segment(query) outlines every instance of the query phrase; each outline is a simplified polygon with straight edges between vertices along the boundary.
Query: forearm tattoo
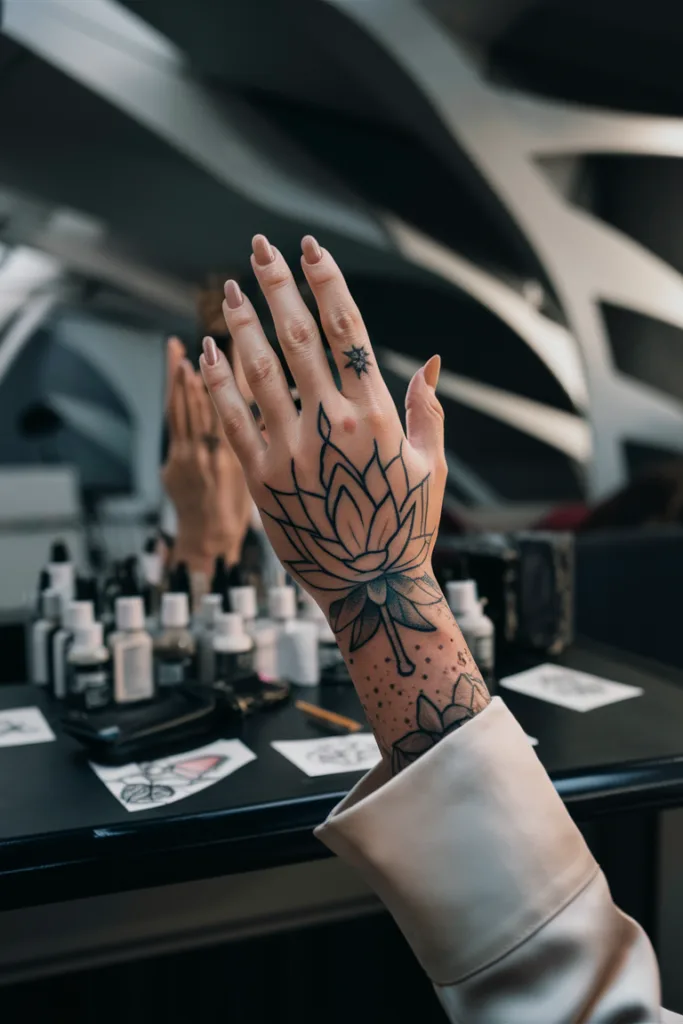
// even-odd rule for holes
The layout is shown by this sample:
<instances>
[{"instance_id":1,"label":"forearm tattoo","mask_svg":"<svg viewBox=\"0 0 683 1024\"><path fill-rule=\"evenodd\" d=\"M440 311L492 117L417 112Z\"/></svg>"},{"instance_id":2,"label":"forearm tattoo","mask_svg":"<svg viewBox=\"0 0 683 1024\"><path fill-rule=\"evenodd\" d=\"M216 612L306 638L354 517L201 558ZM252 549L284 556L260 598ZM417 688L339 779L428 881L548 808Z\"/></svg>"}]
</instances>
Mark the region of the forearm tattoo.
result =
<instances>
[{"instance_id":1,"label":"forearm tattoo","mask_svg":"<svg viewBox=\"0 0 683 1024\"><path fill-rule=\"evenodd\" d=\"M450 702L441 709L423 692L418 696L416 704L416 729L411 730L392 745L391 756L391 770L394 775L410 764L445 737L459 728L486 707L490 701L489 693L480 676L472 673L461 673L453 687Z\"/></svg>"},{"instance_id":2,"label":"forearm tattoo","mask_svg":"<svg viewBox=\"0 0 683 1024\"><path fill-rule=\"evenodd\" d=\"M357 467L331 439L332 426L321 404L317 424L321 443L316 490L300 487L295 460L291 461L291 490L268 488L274 501L273 510L261 509L283 531L295 555L284 564L309 589L330 594L329 621L336 635L346 641L349 657L380 634L388 641L383 665L375 664L372 671L398 677L414 677L417 664L408 653L406 632L435 633L438 628L434 621L447 614L441 589L426 570L434 532L429 530L429 475L411 481L401 445L397 454L383 463L376 443L367 465ZM442 709L421 690L405 722L412 729L385 751L396 773L485 707L490 698L466 647L450 657L454 663L440 669L451 701ZM352 363L359 377L365 366L360 357ZM421 644L410 643L411 651L420 652ZM347 355L364 352L354 347Z\"/></svg>"}]
</instances>

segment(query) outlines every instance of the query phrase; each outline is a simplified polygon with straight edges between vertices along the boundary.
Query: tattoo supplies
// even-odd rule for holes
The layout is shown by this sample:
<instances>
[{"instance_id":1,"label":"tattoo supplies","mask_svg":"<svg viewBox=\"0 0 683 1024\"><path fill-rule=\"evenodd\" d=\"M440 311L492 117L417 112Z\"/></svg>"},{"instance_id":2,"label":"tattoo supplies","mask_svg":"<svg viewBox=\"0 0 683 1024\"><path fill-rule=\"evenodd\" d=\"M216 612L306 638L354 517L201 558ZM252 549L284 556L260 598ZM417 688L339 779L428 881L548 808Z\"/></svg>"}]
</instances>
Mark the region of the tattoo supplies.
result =
<instances>
[{"instance_id":1,"label":"tattoo supplies","mask_svg":"<svg viewBox=\"0 0 683 1024\"><path fill-rule=\"evenodd\" d=\"M310 594L302 589L302 618L315 624L318 634L320 671L323 673L343 663L343 658L334 633L324 613L318 604Z\"/></svg>"},{"instance_id":2,"label":"tattoo supplies","mask_svg":"<svg viewBox=\"0 0 683 1024\"><path fill-rule=\"evenodd\" d=\"M68 549L65 543L61 541L55 541L51 547L50 560L48 564L48 570L51 587L58 589L63 594L65 602L73 600L75 593L75 573L74 566L70 559Z\"/></svg>"},{"instance_id":3,"label":"tattoo supplies","mask_svg":"<svg viewBox=\"0 0 683 1024\"><path fill-rule=\"evenodd\" d=\"M311 621L296 619L296 591L292 586L275 586L269 590L269 608L271 616L278 624L276 647L277 676L290 682L303 686L314 686L318 684L320 675L317 626Z\"/></svg>"},{"instance_id":4,"label":"tattoo supplies","mask_svg":"<svg viewBox=\"0 0 683 1024\"><path fill-rule=\"evenodd\" d=\"M254 642L254 670L261 679L277 679L276 645L277 641L277 625L269 619L257 619L257 596L255 586L236 586L229 589L228 593L231 610L241 615L244 622L246 631L252 638Z\"/></svg>"},{"instance_id":5,"label":"tattoo supplies","mask_svg":"<svg viewBox=\"0 0 683 1024\"><path fill-rule=\"evenodd\" d=\"M179 685L191 679L193 675L193 664L195 653L195 640L189 629L189 600L186 592L178 593L163 593L161 609L161 631L154 641L158 685L161 689Z\"/></svg>"},{"instance_id":6,"label":"tattoo supplies","mask_svg":"<svg viewBox=\"0 0 683 1024\"><path fill-rule=\"evenodd\" d=\"M215 664L214 677L217 682L233 684L239 679L253 676L253 641L245 630L242 618L238 613L218 613L215 620L215 630L213 638L213 648Z\"/></svg>"},{"instance_id":7,"label":"tattoo supplies","mask_svg":"<svg viewBox=\"0 0 683 1024\"><path fill-rule=\"evenodd\" d=\"M295 701L295 707L302 712L311 723L326 732L337 734L348 734L362 731L364 727L361 723L336 713L301 700Z\"/></svg>"},{"instance_id":8,"label":"tattoo supplies","mask_svg":"<svg viewBox=\"0 0 683 1024\"><path fill-rule=\"evenodd\" d=\"M223 556L218 556L215 561L214 574L211 583L211 593L221 595L223 606L223 611L228 611L228 595L230 574Z\"/></svg>"},{"instance_id":9,"label":"tattoo supplies","mask_svg":"<svg viewBox=\"0 0 683 1024\"><path fill-rule=\"evenodd\" d=\"M469 571L465 574L476 581L480 592L488 598L487 613L494 622L499 656L504 646L518 646L535 649L548 654L559 654L571 644L573 637L574 576L574 542L571 534L528 531L512 534L491 534L468 538L444 538L437 546L434 557L442 579L465 560Z\"/></svg>"},{"instance_id":10,"label":"tattoo supplies","mask_svg":"<svg viewBox=\"0 0 683 1024\"><path fill-rule=\"evenodd\" d=\"M70 707L85 710L95 710L107 706L111 699L110 653L103 643L103 627L101 622L94 622L87 626L74 632L74 640L67 657L67 702Z\"/></svg>"},{"instance_id":11,"label":"tattoo supplies","mask_svg":"<svg viewBox=\"0 0 683 1024\"><path fill-rule=\"evenodd\" d=\"M484 602L478 598L477 585L475 580L450 581L446 584L447 600L477 666L489 689L494 679L495 655L495 632L493 623L484 613L483 608Z\"/></svg>"},{"instance_id":12,"label":"tattoo supplies","mask_svg":"<svg viewBox=\"0 0 683 1024\"><path fill-rule=\"evenodd\" d=\"M113 667L113 693L114 701L119 704L130 704L152 699L155 695L155 686L152 654L154 641L145 629L144 605L140 596L131 597L119 597L116 602L116 631L109 636L109 644L112 655Z\"/></svg>"},{"instance_id":13,"label":"tattoo supplies","mask_svg":"<svg viewBox=\"0 0 683 1024\"><path fill-rule=\"evenodd\" d=\"M158 544L155 537L150 537L145 543L144 549L140 557L140 571L143 582L142 595L145 609L146 623L148 629L155 629L160 607L163 572L163 562L158 549Z\"/></svg>"},{"instance_id":14,"label":"tattoo supplies","mask_svg":"<svg viewBox=\"0 0 683 1024\"><path fill-rule=\"evenodd\" d=\"M64 625L54 634L52 643L53 659L52 692L57 699L64 699L66 695L66 661L69 648L72 643L75 630L83 628L92 624L94 620L94 611L92 603L87 601L72 601L67 604L64 614Z\"/></svg>"},{"instance_id":15,"label":"tattoo supplies","mask_svg":"<svg viewBox=\"0 0 683 1024\"><path fill-rule=\"evenodd\" d=\"M52 641L54 636L60 627L62 611L62 596L59 590L54 588L49 588L42 591L40 600L42 617L33 623L30 633L29 653L30 673L31 682L37 685L48 686L51 682L51 668L52 662L51 653Z\"/></svg>"},{"instance_id":16,"label":"tattoo supplies","mask_svg":"<svg viewBox=\"0 0 683 1024\"><path fill-rule=\"evenodd\" d=\"M200 621L197 636L197 676L200 683L209 685L215 681L215 657L213 643L216 631L216 619L223 611L223 598L221 594L213 593L204 595L201 602Z\"/></svg>"}]
</instances>

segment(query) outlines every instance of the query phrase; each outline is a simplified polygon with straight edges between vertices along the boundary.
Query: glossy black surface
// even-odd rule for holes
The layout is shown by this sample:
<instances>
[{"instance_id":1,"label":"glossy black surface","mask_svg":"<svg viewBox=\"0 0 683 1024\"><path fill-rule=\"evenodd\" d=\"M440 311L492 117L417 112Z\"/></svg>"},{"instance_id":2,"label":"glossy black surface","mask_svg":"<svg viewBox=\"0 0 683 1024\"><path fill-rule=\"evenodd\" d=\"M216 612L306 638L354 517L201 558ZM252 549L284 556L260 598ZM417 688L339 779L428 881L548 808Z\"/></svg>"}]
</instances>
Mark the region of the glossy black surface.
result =
<instances>
[{"instance_id":1,"label":"glossy black surface","mask_svg":"<svg viewBox=\"0 0 683 1024\"><path fill-rule=\"evenodd\" d=\"M168 807L130 813L121 806L94 775L77 743L59 732L54 708L37 689L27 686L0 687L0 709L39 704L58 734L57 742L29 746L0 748L0 909L225 874L328 855L311 832L357 780L358 773L310 779L272 749L272 740L306 738L320 735L291 704L251 720L229 735L238 736L258 755L257 759L216 785ZM581 822L600 815L683 805L683 676L608 650L580 644L562 660L574 667L644 688L644 696L582 715L503 690L505 700L526 731L540 740L537 751L573 815ZM335 710L360 718L360 709L351 688L326 689L305 696ZM535 660L522 656L506 670L528 667Z\"/></svg>"}]
</instances>

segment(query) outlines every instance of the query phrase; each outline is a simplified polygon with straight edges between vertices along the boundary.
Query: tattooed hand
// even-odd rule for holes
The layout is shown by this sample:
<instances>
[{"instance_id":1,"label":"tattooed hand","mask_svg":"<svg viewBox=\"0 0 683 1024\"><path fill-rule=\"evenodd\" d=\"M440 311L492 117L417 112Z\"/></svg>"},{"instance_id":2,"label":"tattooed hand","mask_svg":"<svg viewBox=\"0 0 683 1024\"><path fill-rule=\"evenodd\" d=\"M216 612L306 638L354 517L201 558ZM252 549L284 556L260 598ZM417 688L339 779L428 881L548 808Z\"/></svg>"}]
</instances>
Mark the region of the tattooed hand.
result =
<instances>
[{"instance_id":1,"label":"tattooed hand","mask_svg":"<svg viewBox=\"0 0 683 1024\"><path fill-rule=\"evenodd\" d=\"M416 705L421 691L433 701L437 714L443 685L443 707L450 703L460 675L477 671L431 573L431 559L447 473L443 445L443 413L435 392L441 360L436 355L414 375L406 395L406 434L379 369L361 315L333 258L309 236L302 241L302 267L316 301L325 335L340 373L341 391L335 384L315 321L300 295L284 258L262 235L254 237L252 266L271 312L282 348L299 391L301 412L295 407L279 362L250 303L233 280L226 283L223 311L266 430L260 431L238 389L228 363L210 338L205 339L202 372L229 440L239 458L273 546L290 573L314 596L329 618L366 709L384 746L406 740L406 725L419 730ZM473 697L459 723L480 708ZM400 766L411 759L408 750Z\"/></svg>"}]
</instances>

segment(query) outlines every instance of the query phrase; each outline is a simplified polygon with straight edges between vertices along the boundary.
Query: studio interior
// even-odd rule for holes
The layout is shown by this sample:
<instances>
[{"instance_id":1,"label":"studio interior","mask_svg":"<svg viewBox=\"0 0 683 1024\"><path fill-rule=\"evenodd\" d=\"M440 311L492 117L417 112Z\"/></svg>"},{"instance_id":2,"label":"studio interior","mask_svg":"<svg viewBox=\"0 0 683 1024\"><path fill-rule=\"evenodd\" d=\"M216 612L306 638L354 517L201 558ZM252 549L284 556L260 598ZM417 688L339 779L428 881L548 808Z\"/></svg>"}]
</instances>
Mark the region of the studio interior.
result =
<instances>
[{"instance_id":1,"label":"studio interior","mask_svg":"<svg viewBox=\"0 0 683 1024\"><path fill-rule=\"evenodd\" d=\"M683 7L663 0L0 0L0 1020L137 1024L224 1015L233 1023L610 1024L683 1021L683 651L675 589L683 557Z\"/></svg>"}]
</instances>

